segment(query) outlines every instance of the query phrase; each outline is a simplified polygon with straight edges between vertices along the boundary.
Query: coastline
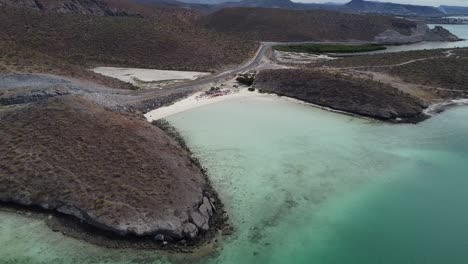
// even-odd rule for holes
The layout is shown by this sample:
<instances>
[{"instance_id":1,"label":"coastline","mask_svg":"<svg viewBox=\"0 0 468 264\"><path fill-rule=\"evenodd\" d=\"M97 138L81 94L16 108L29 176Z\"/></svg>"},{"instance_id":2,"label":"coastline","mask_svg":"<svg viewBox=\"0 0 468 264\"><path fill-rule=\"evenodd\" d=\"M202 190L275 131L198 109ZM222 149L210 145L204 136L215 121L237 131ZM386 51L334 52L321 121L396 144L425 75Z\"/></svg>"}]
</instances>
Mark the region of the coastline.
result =
<instances>
[{"instance_id":1,"label":"coastline","mask_svg":"<svg viewBox=\"0 0 468 264\"><path fill-rule=\"evenodd\" d=\"M97 213L91 214L87 212L100 212L98 206L90 207L80 200L62 197L60 192L48 199L39 200L33 191L41 190L52 185L43 186L48 178L54 177L41 178L30 184L35 187L21 196L8 196L10 191L15 189L17 185L3 185L5 191L1 195L0 211L7 210L27 214L35 213L46 220L51 229L81 240L97 245L109 248L118 248L161 249L177 252L190 253L209 245L215 244L218 235L224 232L226 235L230 230L222 203L211 186L205 171L190 152L177 144L177 140L150 124L139 115L131 114L120 114L87 101L79 97L67 95L21 106L9 109L6 113L2 113L2 117L7 116L11 119L4 118L6 126L4 132L6 142L8 142L8 135L23 134L10 132L18 126L17 120L21 120L28 109L35 109L39 105L46 109L60 109L60 111L50 111L47 118L55 121L54 126L65 132L57 134L74 134L63 130L71 128L68 122L89 123L80 127L79 135L83 141L89 139L94 140L89 134L96 134L93 126L90 121L88 112L98 115L103 119L110 120L122 127L119 131L108 130L106 126L100 129L108 131L107 138L112 138L123 146L133 152L124 156L124 152L119 151L119 157L124 157L125 162L116 162L112 168L104 167L106 172L101 174L91 173L92 180L101 175L103 176L106 190L110 187L107 183L108 175L113 175L112 170L118 169L123 174L116 178L111 178L114 186L130 186L135 179L140 179L152 192L145 197L146 200L131 200L133 208L140 206L144 209L148 208L155 210L167 204L178 210L177 204L172 203L170 189L178 178L197 173L191 178L187 178L187 184L200 183L193 188L196 198L203 196L203 200L193 199L188 195L188 206L179 206L183 209L189 208L188 214L192 212L203 214L200 208L204 207L210 215L209 219L202 215L208 225L199 231L199 237L197 234L188 236L184 229L183 236L177 236L178 229L171 233L171 229L156 228L147 232L139 232L135 229L119 229L118 223L108 221L114 216L101 219ZM84 184L90 189L89 193L102 193L108 195L106 208L110 208L120 198L117 193L112 193L112 188L107 193L98 189L102 182L86 182L87 171L82 166L78 176L73 173L73 167L70 173L73 177L81 177L79 183ZM167 170L163 158L170 159L170 163L180 163L191 170L174 170L178 173L174 175L168 175L171 180L170 184L165 184L164 178L159 179L157 174L151 174L158 171L156 165ZM65 139L58 141L52 137L44 139L48 144L64 142L71 145L52 145L66 154L68 149L75 148L76 144L71 143L75 137ZM81 185L76 188L71 184L75 182L72 178L69 185L59 182L69 179L60 173L53 184L61 185L59 190L80 189ZM94 161L100 169L102 164L94 153L95 148L90 149L84 148L80 154ZM118 213L115 219L128 223L133 223L131 217L125 219L125 211L118 207L114 212ZM145 164L149 168L142 172L140 168L134 168L129 165L121 166L136 158L135 164ZM60 156L53 162L59 166L68 166L61 160L70 161L73 157L65 159ZM151 157L146 160L140 157L136 157L133 153L147 153ZM181 193L190 195L183 189L173 192L175 197L180 197ZM156 215L153 219L144 220L151 224L159 223ZM36 117L30 117L45 126L49 124ZM205 200L217 206L208 210ZM135 186L134 190L138 191L142 190L141 195L146 195L143 191L147 189ZM108 149L113 147L109 142L101 142ZM153 200L162 201L143 208ZM126 128L129 126L136 132L136 136ZM153 155L152 150L167 155L162 157L157 153ZM136 175L127 181L124 175ZM143 210L130 210L133 212L145 214ZM89 196L79 196L89 198L92 202L97 200ZM91 120L102 125L101 119ZM161 195L157 186L164 188ZM151 156L161 161L155 163ZM183 163L179 162L179 157L184 157ZM174 156L167 149L177 152ZM51 131L51 129L37 129L41 131ZM87 162L86 166L92 166L93 162ZM42 167L38 166L36 173L41 171ZM174 188L184 184L174 184ZM40 114L36 111L37 116L46 116ZM62 208L73 208L67 211ZM22 144L15 143L19 148ZM161 240L158 236L165 235ZM88 111L83 115L83 109ZM76 212L83 212L81 216ZM25 121L28 125L33 123ZM174 219L175 225L179 223ZM11 177L17 176L13 173ZM155 181L155 185L150 184ZM174 228L172 224L169 228Z\"/></svg>"},{"instance_id":2,"label":"coastline","mask_svg":"<svg viewBox=\"0 0 468 264\"><path fill-rule=\"evenodd\" d=\"M181 147L189 153L189 157L192 164L200 169L206 181L205 187L203 190L203 196L211 198L214 205L213 213L209 220L210 228L199 235L192 239L187 238L161 241L156 241L154 235L144 235L128 234L122 235L89 222L81 220L74 216L60 212L56 210L46 209L38 205L25 205L13 202L0 202L0 212L13 213L28 217L42 220L50 228L51 232L59 232L68 237L89 243L97 246L114 249L156 250L168 254L172 253L198 257L210 255L217 249L217 245L223 237L231 235L234 230L229 221L228 216L224 209L224 205L212 185L206 169L202 165L187 146L183 138L179 134L177 130L169 124L161 125L155 122L151 123L165 132L167 136L172 138L179 143Z\"/></svg>"},{"instance_id":3,"label":"coastline","mask_svg":"<svg viewBox=\"0 0 468 264\"><path fill-rule=\"evenodd\" d=\"M309 106L334 113L341 114L358 118L393 124L417 124L424 121L453 107L459 106L468 105L468 99L446 99L442 102L430 104L426 107L420 116L413 118L381 119L356 113L346 111L312 103L292 97L285 96L274 93L259 92L259 90L252 91L248 91L247 88L241 88L237 91L231 92L229 94L212 98L199 96L205 93L201 92L193 94L178 101L173 104L155 109L143 115L150 122L156 121L180 113L204 106L235 99L258 97L268 97L285 100Z\"/></svg>"},{"instance_id":4,"label":"coastline","mask_svg":"<svg viewBox=\"0 0 468 264\"><path fill-rule=\"evenodd\" d=\"M198 92L182 99L170 105L157 108L146 113L144 117L150 122L165 118L169 116L173 115L190 110L196 108L229 100L234 99L245 98L249 97L263 95L255 91L252 92L247 90L247 88L235 88L233 89L229 89L229 93L224 95L214 97L206 96L204 92Z\"/></svg>"},{"instance_id":5,"label":"coastline","mask_svg":"<svg viewBox=\"0 0 468 264\"><path fill-rule=\"evenodd\" d=\"M72 239L95 246L113 250L124 250L155 251L162 256L180 256L186 258L195 259L213 254L216 250L224 235L219 232L209 232L202 238L196 241L185 241L186 244L178 243L179 244L171 243L164 245L156 242L150 237L127 236L123 237L81 222L77 219L71 216L62 214L58 212L44 209L37 206L25 206L13 203L2 203L0 206L0 213L18 215L25 218L36 220L43 222L50 231L59 233L68 239Z\"/></svg>"}]
</instances>

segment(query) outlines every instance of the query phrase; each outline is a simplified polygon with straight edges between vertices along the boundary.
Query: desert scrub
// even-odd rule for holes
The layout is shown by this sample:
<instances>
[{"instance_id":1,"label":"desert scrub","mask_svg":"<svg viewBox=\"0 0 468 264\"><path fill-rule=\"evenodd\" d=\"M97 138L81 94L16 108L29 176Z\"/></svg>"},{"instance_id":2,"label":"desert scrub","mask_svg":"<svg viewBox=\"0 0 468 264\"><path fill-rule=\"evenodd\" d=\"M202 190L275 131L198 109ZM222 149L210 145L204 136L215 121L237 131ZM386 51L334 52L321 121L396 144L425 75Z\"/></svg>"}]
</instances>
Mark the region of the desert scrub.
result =
<instances>
[{"instance_id":1,"label":"desert scrub","mask_svg":"<svg viewBox=\"0 0 468 264\"><path fill-rule=\"evenodd\" d=\"M239 74L237 78L236 77L236 81L244 85L249 86L253 85L253 84L255 81L255 74L250 74L246 73L248 74Z\"/></svg>"},{"instance_id":2,"label":"desert scrub","mask_svg":"<svg viewBox=\"0 0 468 264\"><path fill-rule=\"evenodd\" d=\"M410 51L389 53L375 54L363 55L347 57L335 60L326 61L321 63L322 66L335 67L367 67L382 66L398 64L413 60L420 59L436 57L443 57L446 50L420 50L418 51ZM310 66L316 67L316 65L312 65Z\"/></svg>"},{"instance_id":3,"label":"desert scrub","mask_svg":"<svg viewBox=\"0 0 468 264\"><path fill-rule=\"evenodd\" d=\"M385 50L386 48L385 46L377 44L352 45L319 44L306 44L302 45L279 45L272 47L276 50L286 52L291 52L310 53L314 54L327 53L352 53L373 51L380 50Z\"/></svg>"},{"instance_id":4,"label":"desert scrub","mask_svg":"<svg viewBox=\"0 0 468 264\"><path fill-rule=\"evenodd\" d=\"M259 90L268 93L273 93L282 96L286 96L314 104L327 107L332 109L374 118L382 120L395 120L399 118L407 120L408 122L419 121L420 118L424 118L421 113L425 107L424 102L401 91L394 87L367 79L353 78L338 74L334 74L306 69L283 69L279 70L266 70L259 73L256 80L255 85Z\"/></svg>"}]
</instances>

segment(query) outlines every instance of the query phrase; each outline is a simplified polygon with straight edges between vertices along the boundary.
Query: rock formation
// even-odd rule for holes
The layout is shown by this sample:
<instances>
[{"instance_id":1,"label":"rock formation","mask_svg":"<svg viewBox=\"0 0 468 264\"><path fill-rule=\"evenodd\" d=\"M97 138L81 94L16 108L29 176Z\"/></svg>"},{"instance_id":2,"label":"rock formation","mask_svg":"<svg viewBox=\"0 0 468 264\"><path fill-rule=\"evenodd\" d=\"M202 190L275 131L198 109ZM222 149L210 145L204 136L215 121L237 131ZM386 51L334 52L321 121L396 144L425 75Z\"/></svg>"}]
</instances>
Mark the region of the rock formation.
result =
<instances>
[{"instance_id":1,"label":"rock formation","mask_svg":"<svg viewBox=\"0 0 468 264\"><path fill-rule=\"evenodd\" d=\"M387 30L380 34L375 37L375 41L382 44L405 44L416 43L424 41L457 41L462 40L442 27L438 26L431 30L427 25L422 23L418 23L417 27L411 29L411 35L406 35L402 34L394 30Z\"/></svg>"},{"instance_id":2,"label":"rock formation","mask_svg":"<svg viewBox=\"0 0 468 264\"><path fill-rule=\"evenodd\" d=\"M35 206L73 216L93 226L122 235L132 234L140 236L150 236L163 235L163 240L182 239L193 239L209 229L213 208L210 199L207 195L207 181L200 167L193 162L188 151L182 147L176 140L166 135L162 130L135 116L117 113L75 95L64 95L60 93L42 95L32 100L21 99L0 110L0 201L15 203L27 206Z\"/></svg>"}]
</instances>

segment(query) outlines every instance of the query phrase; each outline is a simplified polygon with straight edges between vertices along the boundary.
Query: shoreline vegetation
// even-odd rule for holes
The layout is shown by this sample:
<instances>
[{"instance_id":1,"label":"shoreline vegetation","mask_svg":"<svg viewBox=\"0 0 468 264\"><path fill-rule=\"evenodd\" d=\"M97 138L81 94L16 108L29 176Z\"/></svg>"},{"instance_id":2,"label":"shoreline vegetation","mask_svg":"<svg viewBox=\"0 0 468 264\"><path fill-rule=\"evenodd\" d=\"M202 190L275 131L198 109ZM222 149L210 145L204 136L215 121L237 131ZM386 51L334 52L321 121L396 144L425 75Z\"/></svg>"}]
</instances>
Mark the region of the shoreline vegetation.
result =
<instances>
[{"instance_id":1,"label":"shoreline vegetation","mask_svg":"<svg viewBox=\"0 0 468 264\"><path fill-rule=\"evenodd\" d=\"M278 45L273 47L274 50L286 52L307 53L313 54L334 53L357 53L384 50L388 49L384 45L376 44L351 45L337 44L304 44L302 45Z\"/></svg>"}]
</instances>

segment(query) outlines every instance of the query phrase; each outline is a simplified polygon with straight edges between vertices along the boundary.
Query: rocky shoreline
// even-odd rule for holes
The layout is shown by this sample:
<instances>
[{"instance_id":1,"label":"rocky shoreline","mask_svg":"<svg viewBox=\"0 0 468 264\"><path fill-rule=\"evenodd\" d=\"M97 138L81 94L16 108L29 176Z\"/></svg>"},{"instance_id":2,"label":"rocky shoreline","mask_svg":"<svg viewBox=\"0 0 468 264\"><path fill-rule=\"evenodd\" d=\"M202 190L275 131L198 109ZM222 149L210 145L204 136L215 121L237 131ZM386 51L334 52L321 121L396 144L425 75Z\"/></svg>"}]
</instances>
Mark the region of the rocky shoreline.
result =
<instances>
[{"instance_id":1,"label":"rocky shoreline","mask_svg":"<svg viewBox=\"0 0 468 264\"><path fill-rule=\"evenodd\" d=\"M388 122L397 123L417 123L426 120L429 116L423 112L428 106L428 104L417 98L404 93L395 88L368 80L360 80L350 78L336 74L335 75L327 73L304 69L288 69L286 70L272 70L260 72L257 76L255 86L260 92L267 93L271 93L292 98L342 113L371 118Z\"/></svg>"},{"instance_id":2,"label":"rocky shoreline","mask_svg":"<svg viewBox=\"0 0 468 264\"><path fill-rule=\"evenodd\" d=\"M228 234L232 232L221 202L211 185L204 169L180 139L174 138L175 132L169 135L146 121L139 113L119 113L92 103L79 96L70 94L67 87L60 87L60 91L51 93L49 85L42 88L26 89L24 93L17 93L14 87L5 92L0 91L1 105L0 118L5 125L0 131L2 138L2 155L0 159L0 200L7 208L16 203L20 209L44 210L43 214L63 215L53 225L56 230L63 230L75 237L108 247L118 247L122 242L117 243L98 237L112 237L118 241L149 241L155 248L159 246L192 249L209 241L219 233ZM139 242L132 246L125 242L125 247L138 247ZM125 157L108 156L114 153ZM145 156L138 158L137 152ZM20 136L29 134L30 138ZM93 239L93 233L99 234ZM172 96L169 101L176 100ZM33 146L32 151L26 149ZM99 156L98 152L106 153Z\"/></svg>"}]
</instances>

